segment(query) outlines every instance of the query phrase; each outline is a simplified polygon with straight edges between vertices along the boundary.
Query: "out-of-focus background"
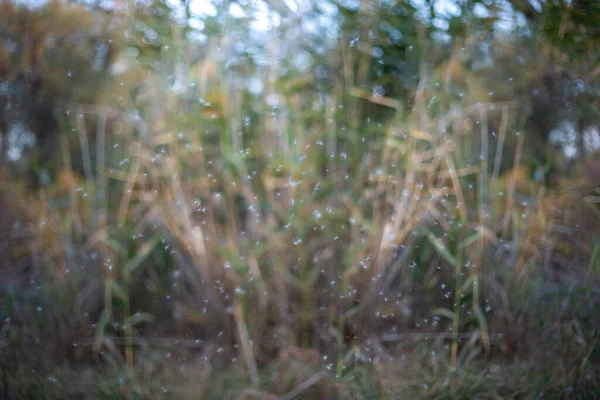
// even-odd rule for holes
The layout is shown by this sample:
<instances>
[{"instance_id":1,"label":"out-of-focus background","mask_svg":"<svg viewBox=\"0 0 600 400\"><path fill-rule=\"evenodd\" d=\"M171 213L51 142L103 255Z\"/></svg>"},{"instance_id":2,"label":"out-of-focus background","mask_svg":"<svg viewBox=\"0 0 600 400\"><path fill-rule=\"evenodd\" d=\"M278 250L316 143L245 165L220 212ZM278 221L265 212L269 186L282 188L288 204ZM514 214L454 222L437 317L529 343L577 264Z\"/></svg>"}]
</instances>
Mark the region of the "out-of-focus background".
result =
<instances>
[{"instance_id":1,"label":"out-of-focus background","mask_svg":"<svg viewBox=\"0 0 600 400\"><path fill-rule=\"evenodd\" d=\"M2 1L0 5L0 398L15 399L508 399L600 399L600 161L600 3L594 0L168 0Z\"/></svg>"}]
</instances>

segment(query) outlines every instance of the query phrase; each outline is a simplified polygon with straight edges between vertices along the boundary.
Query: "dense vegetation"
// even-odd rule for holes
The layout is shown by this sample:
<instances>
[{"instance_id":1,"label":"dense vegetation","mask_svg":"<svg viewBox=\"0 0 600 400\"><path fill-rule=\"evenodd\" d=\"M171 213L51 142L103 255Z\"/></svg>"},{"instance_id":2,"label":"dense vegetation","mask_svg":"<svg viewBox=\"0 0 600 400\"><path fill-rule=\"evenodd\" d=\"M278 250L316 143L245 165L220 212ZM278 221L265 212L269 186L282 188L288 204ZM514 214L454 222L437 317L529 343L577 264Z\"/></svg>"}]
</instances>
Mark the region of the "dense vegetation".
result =
<instances>
[{"instance_id":1,"label":"dense vegetation","mask_svg":"<svg viewBox=\"0 0 600 400\"><path fill-rule=\"evenodd\" d=\"M33 5L8 0L0 6L0 398L36 398L237 399L600 398L600 191L592 192L600 182L600 82L600 6L593 1L334 1L96 2L54 1Z\"/></svg>"}]
</instances>

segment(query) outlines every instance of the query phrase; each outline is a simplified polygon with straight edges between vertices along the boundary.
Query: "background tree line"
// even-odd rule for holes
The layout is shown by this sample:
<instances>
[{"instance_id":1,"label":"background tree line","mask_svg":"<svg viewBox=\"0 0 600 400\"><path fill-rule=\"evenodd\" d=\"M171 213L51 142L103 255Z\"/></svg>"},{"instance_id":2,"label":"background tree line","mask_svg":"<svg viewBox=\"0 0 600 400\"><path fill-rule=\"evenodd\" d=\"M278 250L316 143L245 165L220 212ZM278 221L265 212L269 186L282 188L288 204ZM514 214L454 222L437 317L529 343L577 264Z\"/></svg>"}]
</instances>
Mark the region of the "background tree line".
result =
<instances>
[{"instance_id":1,"label":"background tree line","mask_svg":"<svg viewBox=\"0 0 600 400\"><path fill-rule=\"evenodd\" d=\"M598 121L598 43L600 34L596 22L600 7L591 1L567 2L542 2L538 8L525 1L451 1L448 6L434 0L417 7L408 2L360 3L349 7L335 2L312 6L302 3L302 13L277 14L278 7L271 6L262 12L281 20L278 30L300 37L283 51L289 56L299 51L303 58L298 71L298 58L279 56L288 72L275 83L283 90L315 91L332 90L340 96L340 103L353 110L349 129L358 129L366 119L385 122L390 111L368 100L349 97L342 91L393 99L408 111L425 96L423 86L435 97L431 106L439 112L458 102L497 102L518 100L523 126L519 128L527 133L527 147L535 162L545 162L549 152L554 163L563 154L549 139L554 130L571 130L578 155L586 156L585 133L597 137ZM52 1L33 7L9 1L2 4L2 43L0 63L2 114L2 159L6 159L9 148L9 132L15 131L14 141L19 143L17 129L33 134L36 140L33 154L46 153L44 161L52 158L61 124L67 121L73 104L101 104L141 109L136 97L145 88L137 76L147 73L165 74L165 65L174 63L165 50L175 41L189 41L193 53L191 64L200 69L211 39L226 34L241 40L226 56L229 60L226 71L219 71L242 80L266 72L258 60L266 54L265 46L277 40L264 32L261 37L244 41L236 32L245 32L252 21L253 7L232 2L219 3L213 15L194 16L190 1L174 9L162 2L139 3L132 10L118 3L107 8L105 4ZM117 71L125 58L134 53L137 73ZM187 88L178 101L193 111L192 89ZM243 18L231 16L230 6L247 13ZM302 32L308 23L312 32ZM222 106L217 99L212 108ZM500 120L489 122L498 127ZM343 73L333 69L343 66Z\"/></svg>"}]
</instances>

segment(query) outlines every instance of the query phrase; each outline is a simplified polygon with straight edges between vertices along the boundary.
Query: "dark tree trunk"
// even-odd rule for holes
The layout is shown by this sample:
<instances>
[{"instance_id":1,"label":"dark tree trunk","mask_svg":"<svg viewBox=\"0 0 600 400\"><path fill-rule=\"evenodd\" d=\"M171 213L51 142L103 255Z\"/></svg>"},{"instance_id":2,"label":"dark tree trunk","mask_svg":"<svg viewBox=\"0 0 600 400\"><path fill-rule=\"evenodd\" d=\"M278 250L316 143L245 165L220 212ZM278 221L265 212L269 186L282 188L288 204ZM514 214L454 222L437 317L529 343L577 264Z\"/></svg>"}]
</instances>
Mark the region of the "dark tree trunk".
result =
<instances>
[{"instance_id":1,"label":"dark tree trunk","mask_svg":"<svg viewBox=\"0 0 600 400\"><path fill-rule=\"evenodd\" d=\"M7 165L8 159L8 143L9 133L5 121L0 121L0 170Z\"/></svg>"},{"instance_id":2,"label":"dark tree trunk","mask_svg":"<svg viewBox=\"0 0 600 400\"><path fill-rule=\"evenodd\" d=\"M587 126L582 118L578 120L577 127L577 153L580 160L584 160L588 157L588 152L585 146L585 130Z\"/></svg>"}]
</instances>

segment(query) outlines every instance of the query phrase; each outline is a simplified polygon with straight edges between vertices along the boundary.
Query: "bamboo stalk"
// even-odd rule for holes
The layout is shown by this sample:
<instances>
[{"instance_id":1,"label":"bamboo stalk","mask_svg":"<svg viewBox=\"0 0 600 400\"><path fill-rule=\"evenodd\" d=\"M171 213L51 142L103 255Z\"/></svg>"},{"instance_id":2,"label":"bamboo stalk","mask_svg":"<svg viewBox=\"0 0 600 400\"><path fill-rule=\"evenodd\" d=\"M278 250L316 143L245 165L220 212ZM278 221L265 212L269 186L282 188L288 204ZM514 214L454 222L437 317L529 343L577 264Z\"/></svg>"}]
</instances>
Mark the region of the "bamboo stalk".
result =
<instances>
[{"instance_id":1,"label":"bamboo stalk","mask_svg":"<svg viewBox=\"0 0 600 400\"><path fill-rule=\"evenodd\" d=\"M244 318L241 303L237 302L234 305L234 317L238 334L238 336L242 350L247 366L251 381L255 385L259 385L260 380L252 346L252 345Z\"/></svg>"}]
</instances>

